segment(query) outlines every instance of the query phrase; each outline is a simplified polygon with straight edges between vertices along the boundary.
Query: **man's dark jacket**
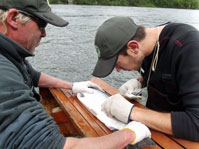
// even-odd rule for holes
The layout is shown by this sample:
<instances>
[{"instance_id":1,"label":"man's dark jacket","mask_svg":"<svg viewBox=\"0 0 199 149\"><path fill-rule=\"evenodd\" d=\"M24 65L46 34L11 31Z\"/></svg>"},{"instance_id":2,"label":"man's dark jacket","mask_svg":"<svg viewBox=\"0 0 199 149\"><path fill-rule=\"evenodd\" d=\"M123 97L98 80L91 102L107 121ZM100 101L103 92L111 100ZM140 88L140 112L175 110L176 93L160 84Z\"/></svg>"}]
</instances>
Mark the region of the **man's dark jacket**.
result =
<instances>
[{"instance_id":1,"label":"man's dark jacket","mask_svg":"<svg viewBox=\"0 0 199 149\"><path fill-rule=\"evenodd\" d=\"M50 148L63 148L65 140L66 138L61 135L57 126L51 117L47 115L41 104L35 99L32 89L33 86L37 86L40 75L40 73L34 70L28 63L25 58L29 56L34 56L22 47L2 34L0 34L0 93L0 148L6 149L15 148L21 148L19 149L28 148L39 148L43 149Z\"/></svg>"}]
</instances>

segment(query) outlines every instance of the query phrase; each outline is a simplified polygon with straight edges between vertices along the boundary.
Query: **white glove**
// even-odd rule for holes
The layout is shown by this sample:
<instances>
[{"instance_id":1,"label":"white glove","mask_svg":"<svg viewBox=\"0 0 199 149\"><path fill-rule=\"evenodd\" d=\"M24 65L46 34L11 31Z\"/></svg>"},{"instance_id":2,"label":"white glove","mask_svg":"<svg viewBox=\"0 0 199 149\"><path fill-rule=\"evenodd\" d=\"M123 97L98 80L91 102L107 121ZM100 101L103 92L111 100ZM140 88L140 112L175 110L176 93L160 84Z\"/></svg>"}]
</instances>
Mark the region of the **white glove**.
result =
<instances>
[{"instance_id":1,"label":"white glove","mask_svg":"<svg viewBox=\"0 0 199 149\"><path fill-rule=\"evenodd\" d=\"M124 94L127 93L136 95L141 92L141 86L142 86L140 82L141 81L139 81L136 79L132 79L130 80L129 80L125 83L119 88L119 91Z\"/></svg>"},{"instance_id":2,"label":"white glove","mask_svg":"<svg viewBox=\"0 0 199 149\"><path fill-rule=\"evenodd\" d=\"M128 129L134 132L135 134L135 139L130 143L133 145L139 142L148 137L149 138L151 138L151 133L147 126L146 126L143 124L139 122L133 121L131 122L124 127L123 129Z\"/></svg>"},{"instance_id":3,"label":"white glove","mask_svg":"<svg viewBox=\"0 0 199 149\"><path fill-rule=\"evenodd\" d=\"M74 82L72 86L72 92L75 93L83 93L81 92L91 93L92 95L93 91L91 88L95 88L100 90L104 92L103 89L96 84L95 84L90 81L86 81L84 82Z\"/></svg>"},{"instance_id":4,"label":"white glove","mask_svg":"<svg viewBox=\"0 0 199 149\"><path fill-rule=\"evenodd\" d=\"M129 117L129 116L131 113L132 107L133 109L134 104L133 104L128 101L122 96L120 94L116 94L112 96L107 99L102 105L102 110L108 115L106 116L113 117L114 117L119 120L125 123L128 123Z\"/></svg>"}]
</instances>

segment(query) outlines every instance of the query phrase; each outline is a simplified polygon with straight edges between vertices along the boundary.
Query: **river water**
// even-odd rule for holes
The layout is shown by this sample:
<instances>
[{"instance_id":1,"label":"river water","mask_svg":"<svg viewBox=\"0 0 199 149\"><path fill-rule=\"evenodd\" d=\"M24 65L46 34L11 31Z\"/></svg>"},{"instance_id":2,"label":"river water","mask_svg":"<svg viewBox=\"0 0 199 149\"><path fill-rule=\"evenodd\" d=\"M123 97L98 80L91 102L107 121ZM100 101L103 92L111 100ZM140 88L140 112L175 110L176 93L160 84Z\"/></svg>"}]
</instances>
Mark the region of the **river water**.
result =
<instances>
[{"instance_id":1,"label":"river water","mask_svg":"<svg viewBox=\"0 0 199 149\"><path fill-rule=\"evenodd\" d=\"M199 10L172 9L158 8L134 7L108 6L97 6L75 5L51 5L53 12L62 17L69 22L68 27L60 28L50 25L46 27L47 37L42 40L39 47L38 46L35 52L35 57L29 59L33 66L38 70L59 78L70 81L83 81L91 79L93 76L91 75L94 68L97 60L97 56L94 45L94 39L97 28L106 20L111 17L116 16L129 16L134 19L137 24L146 26L147 27L151 27L168 22L178 22L190 24L199 29ZM112 74L107 77L102 79L104 80L113 86L117 88L126 81L138 75L137 73L132 71L130 72L121 71L119 73L114 70Z\"/></svg>"}]
</instances>

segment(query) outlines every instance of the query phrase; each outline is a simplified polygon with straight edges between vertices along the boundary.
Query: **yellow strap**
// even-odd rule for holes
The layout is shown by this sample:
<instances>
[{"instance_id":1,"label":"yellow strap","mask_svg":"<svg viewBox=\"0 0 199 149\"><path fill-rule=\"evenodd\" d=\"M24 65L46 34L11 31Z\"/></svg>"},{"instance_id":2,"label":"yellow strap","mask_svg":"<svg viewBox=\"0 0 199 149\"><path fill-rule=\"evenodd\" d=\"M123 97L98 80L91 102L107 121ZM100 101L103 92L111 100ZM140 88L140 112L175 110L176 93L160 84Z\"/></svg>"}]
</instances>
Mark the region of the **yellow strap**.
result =
<instances>
[{"instance_id":1,"label":"yellow strap","mask_svg":"<svg viewBox=\"0 0 199 149\"><path fill-rule=\"evenodd\" d=\"M123 130L126 129L130 130L135 134L135 138L134 139L130 144L134 145L137 138L137 136L134 130L133 130L129 128L123 128Z\"/></svg>"}]
</instances>

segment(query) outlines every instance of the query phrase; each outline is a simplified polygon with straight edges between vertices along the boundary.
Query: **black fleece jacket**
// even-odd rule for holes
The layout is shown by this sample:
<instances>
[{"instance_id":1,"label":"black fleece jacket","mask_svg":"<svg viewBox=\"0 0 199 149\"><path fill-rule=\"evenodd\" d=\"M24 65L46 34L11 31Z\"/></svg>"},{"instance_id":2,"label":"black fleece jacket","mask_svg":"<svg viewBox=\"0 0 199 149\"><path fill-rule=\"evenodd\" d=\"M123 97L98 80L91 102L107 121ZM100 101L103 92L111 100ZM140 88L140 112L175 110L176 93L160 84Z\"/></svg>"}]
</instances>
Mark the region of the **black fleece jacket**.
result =
<instances>
[{"instance_id":1,"label":"black fleece jacket","mask_svg":"<svg viewBox=\"0 0 199 149\"><path fill-rule=\"evenodd\" d=\"M158 61L157 65L156 70L151 72L151 76L148 84L158 91L162 95L167 98L167 102L171 105L178 105L179 108L174 109L169 111L169 106L165 108L165 105L160 104L155 106L160 110L164 109L164 111L171 112L171 118L173 135L176 137L194 141L199 141L199 34L198 30L191 26L184 24L175 23L171 23L166 25L162 31L159 38L160 46L158 57ZM149 71L153 55L153 53L146 58L143 63L142 67L144 71L143 76L145 86L149 76ZM154 98L156 96L154 93ZM153 100L153 97L150 98Z\"/></svg>"}]
</instances>

